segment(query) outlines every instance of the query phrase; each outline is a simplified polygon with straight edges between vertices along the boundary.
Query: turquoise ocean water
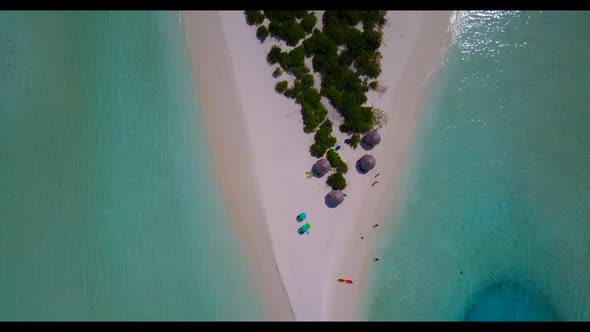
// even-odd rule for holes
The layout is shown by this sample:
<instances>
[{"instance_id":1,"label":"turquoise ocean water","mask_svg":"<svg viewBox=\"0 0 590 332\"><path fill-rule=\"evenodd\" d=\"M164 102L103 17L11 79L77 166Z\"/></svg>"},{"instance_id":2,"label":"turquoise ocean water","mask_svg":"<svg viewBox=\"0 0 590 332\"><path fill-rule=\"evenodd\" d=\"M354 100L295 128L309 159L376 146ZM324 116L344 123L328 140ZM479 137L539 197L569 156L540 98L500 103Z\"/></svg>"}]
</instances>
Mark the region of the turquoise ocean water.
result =
<instances>
[{"instance_id":1,"label":"turquoise ocean water","mask_svg":"<svg viewBox=\"0 0 590 332\"><path fill-rule=\"evenodd\" d=\"M261 318L257 298L213 175L193 82L183 33L175 12L0 12L0 320L179 320L252 319Z\"/></svg>"},{"instance_id":2,"label":"turquoise ocean water","mask_svg":"<svg viewBox=\"0 0 590 332\"><path fill-rule=\"evenodd\" d=\"M590 60L590 12L465 12L459 13L455 27L455 34L443 66L434 81L421 116L411 154L402 177L401 194L392 202L389 226L380 230L382 239L377 250L382 260L369 272L369 290L365 297L364 317L374 320L590 320L590 124Z\"/></svg>"}]
</instances>

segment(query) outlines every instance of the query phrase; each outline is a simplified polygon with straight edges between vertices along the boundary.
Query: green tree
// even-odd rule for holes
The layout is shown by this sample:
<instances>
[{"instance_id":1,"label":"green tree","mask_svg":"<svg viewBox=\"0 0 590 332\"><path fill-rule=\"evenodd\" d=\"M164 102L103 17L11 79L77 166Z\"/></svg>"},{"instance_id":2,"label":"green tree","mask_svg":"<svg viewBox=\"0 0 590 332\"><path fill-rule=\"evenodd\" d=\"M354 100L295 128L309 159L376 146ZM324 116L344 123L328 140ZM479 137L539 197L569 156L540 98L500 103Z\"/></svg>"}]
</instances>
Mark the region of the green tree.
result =
<instances>
[{"instance_id":1,"label":"green tree","mask_svg":"<svg viewBox=\"0 0 590 332\"><path fill-rule=\"evenodd\" d=\"M387 12L383 11L370 10L364 12L363 23L363 28L365 31L372 30L376 28L380 30L384 26L386 22L385 16Z\"/></svg>"},{"instance_id":2,"label":"green tree","mask_svg":"<svg viewBox=\"0 0 590 332\"><path fill-rule=\"evenodd\" d=\"M315 29L311 37L307 38L303 43L304 48L307 56L318 54L337 56L337 46L333 39L332 39L318 29Z\"/></svg>"},{"instance_id":3,"label":"green tree","mask_svg":"<svg viewBox=\"0 0 590 332\"><path fill-rule=\"evenodd\" d=\"M346 46L345 53L350 57L354 59L360 55L364 51L366 47L366 41L361 31L355 28L350 28L347 35Z\"/></svg>"},{"instance_id":4,"label":"green tree","mask_svg":"<svg viewBox=\"0 0 590 332\"><path fill-rule=\"evenodd\" d=\"M292 87L293 88L289 88L283 93L285 97L292 99L295 99L296 97L295 89Z\"/></svg>"},{"instance_id":5,"label":"green tree","mask_svg":"<svg viewBox=\"0 0 590 332\"><path fill-rule=\"evenodd\" d=\"M326 184L328 184L332 189L337 190L341 190L345 189L347 184L345 179L343 175L340 173L334 173L327 178Z\"/></svg>"},{"instance_id":6,"label":"green tree","mask_svg":"<svg viewBox=\"0 0 590 332\"><path fill-rule=\"evenodd\" d=\"M342 96L342 101L340 110L343 110L346 115L347 111L355 109L355 107L359 107L367 101L366 95L363 91L361 87L359 90L358 88L351 91L346 91Z\"/></svg>"},{"instance_id":7,"label":"green tree","mask_svg":"<svg viewBox=\"0 0 590 332\"><path fill-rule=\"evenodd\" d=\"M298 98L302 90L301 83L299 80L295 80L294 83L293 87L285 91L285 96L288 96L286 97L294 99Z\"/></svg>"},{"instance_id":8,"label":"green tree","mask_svg":"<svg viewBox=\"0 0 590 332\"><path fill-rule=\"evenodd\" d=\"M278 61L281 66L284 70L289 72L291 68L291 64L289 54L289 52L281 52L278 56Z\"/></svg>"},{"instance_id":9,"label":"green tree","mask_svg":"<svg viewBox=\"0 0 590 332\"><path fill-rule=\"evenodd\" d=\"M359 22L360 23L363 18L364 11L354 10L341 10L337 13L340 20L341 21L352 27L356 26Z\"/></svg>"},{"instance_id":10,"label":"green tree","mask_svg":"<svg viewBox=\"0 0 590 332\"><path fill-rule=\"evenodd\" d=\"M251 10L249 11L245 11L246 20L248 25L261 25L265 18L264 14L260 11L255 11Z\"/></svg>"},{"instance_id":11,"label":"green tree","mask_svg":"<svg viewBox=\"0 0 590 332\"><path fill-rule=\"evenodd\" d=\"M308 12L304 10L298 10L294 11L294 14L297 19L301 19L305 17L307 14L308 16Z\"/></svg>"},{"instance_id":12,"label":"green tree","mask_svg":"<svg viewBox=\"0 0 590 332\"><path fill-rule=\"evenodd\" d=\"M313 88L304 88L303 83L301 83L300 87L301 91L298 93L296 102L301 105L306 104L312 105L312 106L316 107L321 104L320 103L321 97L317 90Z\"/></svg>"},{"instance_id":13,"label":"green tree","mask_svg":"<svg viewBox=\"0 0 590 332\"><path fill-rule=\"evenodd\" d=\"M313 69L317 72L323 75L323 79L327 75L332 76L334 70L340 69L338 61L337 55L325 55L320 53L316 53L312 60Z\"/></svg>"},{"instance_id":14,"label":"green tree","mask_svg":"<svg viewBox=\"0 0 590 332\"><path fill-rule=\"evenodd\" d=\"M328 36L332 38L337 45L342 45L346 43L348 39L348 36L351 30L351 28L339 21L335 20L333 21L329 21L326 25L326 22L323 28L323 32Z\"/></svg>"},{"instance_id":15,"label":"green tree","mask_svg":"<svg viewBox=\"0 0 590 332\"><path fill-rule=\"evenodd\" d=\"M382 42L383 36L383 32L381 31L369 30L365 30L362 34L362 38L364 42L363 48L366 50L371 51L377 51L380 46Z\"/></svg>"},{"instance_id":16,"label":"green tree","mask_svg":"<svg viewBox=\"0 0 590 332\"><path fill-rule=\"evenodd\" d=\"M281 54L281 49L279 46L275 45L273 45L267 56L267 62L272 65L273 64L275 64L279 62Z\"/></svg>"},{"instance_id":17,"label":"green tree","mask_svg":"<svg viewBox=\"0 0 590 332\"><path fill-rule=\"evenodd\" d=\"M303 47L301 46L300 46L293 49L288 53L289 55L289 67L293 68L296 67L301 67L305 66L305 52Z\"/></svg>"},{"instance_id":18,"label":"green tree","mask_svg":"<svg viewBox=\"0 0 590 332\"><path fill-rule=\"evenodd\" d=\"M351 66L352 65L354 61L354 57L350 49L345 49L339 54L338 58L338 62L340 66L347 67L347 68Z\"/></svg>"},{"instance_id":19,"label":"green tree","mask_svg":"<svg viewBox=\"0 0 590 332\"><path fill-rule=\"evenodd\" d=\"M273 77L276 78L280 77L281 76L283 72L280 67L276 67L272 74Z\"/></svg>"},{"instance_id":20,"label":"green tree","mask_svg":"<svg viewBox=\"0 0 590 332\"><path fill-rule=\"evenodd\" d=\"M379 87L379 82L377 81L371 81L369 84L370 89L374 91L378 91L377 90Z\"/></svg>"},{"instance_id":21,"label":"green tree","mask_svg":"<svg viewBox=\"0 0 590 332\"><path fill-rule=\"evenodd\" d=\"M294 21L296 16L295 15L295 11L283 10L272 10L266 11L265 9L264 14L271 22L275 22L279 24L280 25L290 21Z\"/></svg>"},{"instance_id":22,"label":"green tree","mask_svg":"<svg viewBox=\"0 0 590 332\"><path fill-rule=\"evenodd\" d=\"M349 141L349 145L354 149L356 149L359 145L361 141L361 137L359 133L354 133L351 137Z\"/></svg>"},{"instance_id":23,"label":"green tree","mask_svg":"<svg viewBox=\"0 0 590 332\"><path fill-rule=\"evenodd\" d=\"M338 15L338 11L336 10L325 10L322 16L322 23L325 27L328 23L329 24L334 21L338 21L339 20Z\"/></svg>"},{"instance_id":24,"label":"green tree","mask_svg":"<svg viewBox=\"0 0 590 332\"><path fill-rule=\"evenodd\" d=\"M378 52L363 52L360 56L356 58L354 64L358 74L366 76L370 78L377 78L381 72L381 62L380 62L382 55Z\"/></svg>"},{"instance_id":25,"label":"green tree","mask_svg":"<svg viewBox=\"0 0 590 332\"><path fill-rule=\"evenodd\" d=\"M309 133L313 132L318 126L325 118L327 114L327 111L321 103L316 106L311 105L307 104L303 104L301 109L304 126L304 132Z\"/></svg>"},{"instance_id":26,"label":"green tree","mask_svg":"<svg viewBox=\"0 0 590 332\"><path fill-rule=\"evenodd\" d=\"M283 93L284 93L288 86L288 81L284 80L285 81L278 82L275 86L275 91L282 94Z\"/></svg>"},{"instance_id":27,"label":"green tree","mask_svg":"<svg viewBox=\"0 0 590 332\"><path fill-rule=\"evenodd\" d=\"M321 92L323 96L324 96L329 100L331 105L335 108L337 109L341 109L343 104L343 99L342 95L336 87L332 86L327 88L322 88Z\"/></svg>"},{"instance_id":28,"label":"green tree","mask_svg":"<svg viewBox=\"0 0 590 332\"><path fill-rule=\"evenodd\" d=\"M359 78L357 74L349 68L339 66L336 68L332 68L328 75L332 78L335 85L341 92L351 92L362 91L362 83Z\"/></svg>"},{"instance_id":29,"label":"green tree","mask_svg":"<svg viewBox=\"0 0 590 332\"><path fill-rule=\"evenodd\" d=\"M333 128L332 122L327 118L320 126L318 131L314 134L315 143L325 148L326 150L334 146L337 140L332 134L332 126Z\"/></svg>"},{"instance_id":30,"label":"green tree","mask_svg":"<svg viewBox=\"0 0 590 332\"><path fill-rule=\"evenodd\" d=\"M296 67L291 70L292 74L298 79L302 79L305 75L305 74L309 73L309 68L308 68L305 66L299 66L301 67Z\"/></svg>"},{"instance_id":31,"label":"green tree","mask_svg":"<svg viewBox=\"0 0 590 332\"><path fill-rule=\"evenodd\" d=\"M359 107L357 106L347 111L344 122L341 124L340 129L341 132L346 132L359 133L366 132L372 129L374 124L374 115L371 107Z\"/></svg>"},{"instance_id":32,"label":"green tree","mask_svg":"<svg viewBox=\"0 0 590 332\"><path fill-rule=\"evenodd\" d=\"M300 46L293 49L289 52L281 52L278 57L278 60L281 66L285 71L290 73L297 77L297 79L301 79L306 74L310 71L305 64L304 48Z\"/></svg>"},{"instance_id":33,"label":"green tree","mask_svg":"<svg viewBox=\"0 0 590 332\"><path fill-rule=\"evenodd\" d=\"M316 143L315 143L310 146L310 154L314 157L318 158L322 158L326 152L327 149L324 147Z\"/></svg>"},{"instance_id":34,"label":"green tree","mask_svg":"<svg viewBox=\"0 0 590 332\"><path fill-rule=\"evenodd\" d=\"M313 30L317 22L317 19L313 13L309 13L304 16L303 17L300 24L304 31L308 34L312 33Z\"/></svg>"},{"instance_id":35,"label":"green tree","mask_svg":"<svg viewBox=\"0 0 590 332\"><path fill-rule=\"evenodd\" d=\"M279 32L279 36L285 41L287 45L292 47L297 45L299 41L305 37L305 31L300 24L294 21L289 21L280 28Z\"/></svg>"},{"instance_id":36,"label":"green tree","mask_svg":"<svg viewBox=\"0 0 590 332\"><path fill-rule=\"evenodd\" d=\"M348 171L348 167L346 163L342 160L339 154L333 149L329 149L327 152L326 157L332 167L337 169L336 170L340 173L345 173Z\"/></svg>"},{"instance_id":37,"label":"green tree","mask_svg":"<svg viewBox=\"0 0 590 332\"><path fill-rule=\"evenodd\" d=\"M303 76L301 81L303 89L307 89L313 87L314 83L314 78L312 74L307 74Z\"/></svg>"},{"instance_id":38,"label":"green tree","mask_svg":"<svg viewBox=\"0 0 590 332\"><path fill-rule=\"evenodd\" d=\"M269 34L269 33L268 29L264 26L262 25L258 27L256 33L257 38L259 39L261 43L265 41Z\"/></svg>"},{"instance_id":39,"label":"green tree","mask_svg":"<svg viewBox=\"0 0 590 332\"><path fill-rule=\"evenodd\" d=\"M268 27L269 32L272 37L282 40L281 33L281 24L276 21L272 21L272 19Z\"/></svg>"},{"instance_id":40,"label":"green tree","mask_svg":"<svg viewBox=\"0 0 590 332\"><path fill-rule=\"evenodd\" d=\"M386 11L359 11L337 10L325 11L322 17L322 31L316 28L317 19L312 12L280 10L276 11L246 11L246 19L250 25L260 25L267 17L270 21L268 28L261 26L257 29L257 37L263 42L270 36L283 41L294 49L283 52L277 45L273 46L267 57L267 61L273 65L277 63L281 66L274 69L273 77L277 78L285 71L297 77L292 87L285 81L278 82L275 87L276 91L294 99L300 105L304 132L314 133L314 143L310 148L310 153L315 157L319 158L326 155L331 164L339 172L329 178L332 188L342 189L347 185L342 173L347 173L348 167L337 152L331 148L336 142L333 132L333 124L326 119L327 111L321 101L321 96L326 97L332 106L343 116L344 120L339 127L340 131L353 134L346 142L353 148L357 148L361 140L360 134L383 124L387 117L370 107L363 106L367 99L366 93L371 90L380 91L381 87L376 79L381 74L381 55L378 50L383 40L382 28L386 22ZM313 70L319 74L320 93L314 87L315 76L305 64L306 58L312 57ZM362 31L356 27L360 22L363 27Z\"/></svg>"}]
</instances>

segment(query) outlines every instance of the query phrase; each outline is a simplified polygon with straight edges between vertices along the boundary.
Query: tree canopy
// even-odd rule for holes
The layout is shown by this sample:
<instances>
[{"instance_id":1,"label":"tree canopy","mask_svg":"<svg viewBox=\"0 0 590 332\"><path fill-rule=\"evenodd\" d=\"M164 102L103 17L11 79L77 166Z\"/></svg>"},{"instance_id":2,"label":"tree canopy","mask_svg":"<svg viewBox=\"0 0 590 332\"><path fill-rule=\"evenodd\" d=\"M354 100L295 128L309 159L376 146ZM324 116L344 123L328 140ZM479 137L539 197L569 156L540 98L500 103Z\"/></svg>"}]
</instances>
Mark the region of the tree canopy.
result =
<instances>
[{"instance_id":1,"label":"tree canopy","mask_svg":"<svg viewBox=\"0 0 590 332\"><path fill-rule=\"evenodd\" d=\"M259 42L264 42L268 36L269 34L268 29L264 26L262 25L258 27L256 32L257 38L261 41Z\"/></svg>"},{"instance_id":2,"label":"tree canopy","mask_svg":"<svg viewBox=\"0 0 590 332\"><path fill-rule=\"evenodd\" d=\"M334 173L328 177L326 182L332 189L337 190L341 190L345 189L347 185L346 181L344 177L341 173Z\"/></svg>"},{"instance_id":3,"label":"tree canopy","mask_svg":"<svg viewBox=\"0 0 590 332\"><path fill-rule=\"evenodd\" d=\"M311 11L272 10L274 11L245 11L247 23L251 25L259 25L256 32L257 38L263 43L270 35L273 39L283 41L290 48L284 51L277 45L272 46L266 60L272 65L280 65L273 71L273 77L278 78L283 71L295 77L291 88L287 81L278 82L275 87L276 91L295 101L301 108L304 133L314 133L314 141L309 150L312 156L320 158L325 155L331 165L337 172L329 177L327 182L334 190L342 190L347 186L343 175L349 168L336 151L332 149L337 140L333 135L333 124L327 117L328 112L322 101L322 95L344 119L338 128L342 132L353 135L345 141L353 148L357 148L361 140L360 134L382 125L386 119L379 111L365 105L369 90L380 91L384 89L377 80L382 71L381 64L382 56L379 49L383 41L383 33L382 29L386 22L386 11L366 10L327 10L322 16L322 29L316 28L318 18ZM305 63L305 58L311 58L313 74ZM269 20L268 28L262 25L265 19ZM319 92L314 86L319 79Z\"/></svg>"},{"instance_id":4,"label":"tree canopy","mask_svg":"<svg viewBox=\"0 0 590 332\"><path fill-rule=\"evenodd\" d=\"M284 40L287 45L292 47L297 45L301 39L305 37L306 33L302 26L293 19L283 22L285 23L280 23L272 19L268 28L270 35L277 39Z\"/></svg>"},{"instance_id":5,"label":"tree canopy","mask_svg":"<svg viewBox=\"0 0 590 332\"><path fill-rule=\"evenodd\" d=\"M313 33L312 32L317 22L317 18L312 14L305 14L302 18L301 23L300 21L301 26L307 34Z\"/></svg>"},{"instance_id":6,"label":"tree canopy","mask_svg":"<svg viewBox=\"0 0 590 332\"><path fill-rule=\"evenodd\" d=\"M349 142L348 144L354 149L356 149L359 145L361 141L361 137L359 133L354 133L349 140Z\"/></svg>"},{"instance_id":7,"label":"tree canopy","mask_svg":"<svg viewBox=\"0 0 590 332\"><path fill-rule=\"evenodd\" d=\"M333 149L329 149L327 152L326 157L332 167L337 169L336 170L340 173L345 173L348 171L348 167L346 163L342 160L339 154Z\"/></svg>"},{"instance_id":8,"label":"tree canopy","mask_svg":"<svg viewBox=\"0 0 590 332\"><path fill-rule=\"evenodd\" d=\"M280 77L281 76L283 72L281 68L280 67L276 67L272 74L273 77L276 78Z\"/></svg>"},{"instance_id":9,"label":"tree canopy","mask_svg":"<svg viewBox=\"0 0 590 332\"><path fill-rule=\"evenodd\" d=\"M264 14L260 11L251 10L249 11L245 11L246 20L248 25L258 25L262 24L265 18Z\"/></svg>"},{"instance_id":10,"label":"tree canopy","mask_svg":"<svg viewBox=\"0 0 590 332\"><path fill-rule=\"evenodd\" d=\"M288 81L284 80L285 81L281 81L277 83L276 83L275 87L275 91L277 91L279 93L284 93L288 86Z\"/></svg>"},{"instance_id":11,"label":"tree canopy","mask_svg":"<svg viewBox=\"0 0 590 332\"><path fill-rule=\"evenodd\" d=\"M279 46L275 45L273 45L267 56L267 60L271 65L279 62L281 54L281 49Z\"/></svg>"}]
</instances>

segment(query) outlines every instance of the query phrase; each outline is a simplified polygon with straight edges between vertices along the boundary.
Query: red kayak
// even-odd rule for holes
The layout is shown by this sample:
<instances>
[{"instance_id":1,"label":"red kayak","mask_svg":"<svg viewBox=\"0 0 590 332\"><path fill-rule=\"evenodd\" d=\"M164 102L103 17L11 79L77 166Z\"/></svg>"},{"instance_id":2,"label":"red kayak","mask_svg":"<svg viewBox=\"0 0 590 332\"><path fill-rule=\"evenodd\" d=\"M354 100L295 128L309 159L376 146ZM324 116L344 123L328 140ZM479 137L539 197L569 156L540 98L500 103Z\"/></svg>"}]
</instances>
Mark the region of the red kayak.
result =
<instances>
[{"instance_id":1,"label":"red kayak","mask_svg":"<svg viewBox=\"0 0 590 332\"><path fill-rule=\"evenodd\" d=\"M353 281L349 279L337 279L338 282L349 284L353 284Z\"/></svg>"}]
</instances>

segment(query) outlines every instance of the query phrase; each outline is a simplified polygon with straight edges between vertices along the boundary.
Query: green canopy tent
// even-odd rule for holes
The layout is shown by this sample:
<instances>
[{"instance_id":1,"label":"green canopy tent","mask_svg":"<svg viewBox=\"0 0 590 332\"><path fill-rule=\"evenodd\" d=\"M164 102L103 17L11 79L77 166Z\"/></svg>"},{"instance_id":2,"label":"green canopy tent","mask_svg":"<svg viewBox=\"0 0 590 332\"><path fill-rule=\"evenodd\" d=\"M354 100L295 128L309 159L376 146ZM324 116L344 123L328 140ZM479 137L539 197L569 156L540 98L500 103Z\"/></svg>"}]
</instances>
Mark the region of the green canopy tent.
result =
<instances>
[{"instance_id":1,"label":"green canopy tent","mask_svg":"<svg viewBox=\"0 0 590 332\"><path fill-rule=\"evenodd\" d=\"M307 232L308 232L311 227L309 223L306 223L306 224L302 226L298 229L298 233L301 235L306 233Z\"/></svg>"}]
</instances>

